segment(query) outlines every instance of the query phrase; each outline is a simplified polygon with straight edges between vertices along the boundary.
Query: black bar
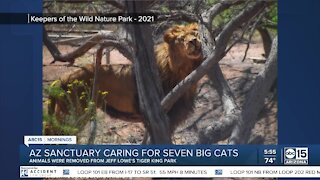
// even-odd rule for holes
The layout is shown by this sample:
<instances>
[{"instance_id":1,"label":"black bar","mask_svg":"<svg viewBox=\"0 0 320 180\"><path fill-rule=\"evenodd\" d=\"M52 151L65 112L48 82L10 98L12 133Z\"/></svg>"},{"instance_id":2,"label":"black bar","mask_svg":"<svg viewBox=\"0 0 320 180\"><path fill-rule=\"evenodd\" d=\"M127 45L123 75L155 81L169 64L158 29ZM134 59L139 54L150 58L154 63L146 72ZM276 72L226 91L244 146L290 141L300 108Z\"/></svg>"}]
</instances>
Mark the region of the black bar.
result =
<instances>
[{"instance_id":1,"label":"black bar","mask_svg":"<svg viewBox=\"0 0 320 180\"><path fill-rule=\"evenodd\" d=\"M157 19L157 15L149 13L148 14L142 13L136 14L138 13L129 13L131 14L126 13L116 14L112 13L108 14L62 14L50 14L28 13L0 13L0 24L64 24L68 23L73 24L77 23L84 24L111 24L128 23L132 24L139 23L154 23Z\"/></svg>"}]
</instances>

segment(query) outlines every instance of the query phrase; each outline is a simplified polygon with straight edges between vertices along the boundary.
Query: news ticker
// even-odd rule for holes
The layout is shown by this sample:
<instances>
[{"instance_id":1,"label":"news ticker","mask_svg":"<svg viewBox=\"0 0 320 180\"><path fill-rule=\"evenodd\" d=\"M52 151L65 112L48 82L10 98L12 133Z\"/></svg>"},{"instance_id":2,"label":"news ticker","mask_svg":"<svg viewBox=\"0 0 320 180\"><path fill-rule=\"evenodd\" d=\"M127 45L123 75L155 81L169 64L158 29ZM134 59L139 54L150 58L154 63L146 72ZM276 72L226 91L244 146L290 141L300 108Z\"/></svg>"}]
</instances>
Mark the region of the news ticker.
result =
<instances>
[{"instance_id":1,"label":"news ticker","mask_svg":"<svg viewBox=\"0 0 320 180\"><path fill-rule=\"evenodd\" d=\"M66 178L70 177L89 178L107 178L111 177L115 178L136 177L150 177L173 178L177 177L182 178L201 178L224 177L270 177L274 178L279 177L286 177L284 178L293 177L305 177L313 178L320 177L320 166L273 166L269 167L265 166L176 166L172 167L168 166L126 166L122 167L118 166L20 166L20 178Z\"/></svg>"},{"instance_id":2,"label":"news ticker","mask_svg":"<svg viewBox=\"0 0 320 180\"><path fill-rule=\"evenodd\" d=\"M23 166L132 166L198 166L287 166L294 165L305 166L309 165L314 166L320 166L320 145L307 145L303 146L299 145L78 145L74 144L62 145L36 145L28 144L28 146L24 145L20 145L20 165Z\"/></svg>"},{"instance_id":3,"label":"news ticker","mask_svg":"<svg viewBox=\"0 0 320 180\"><path fill-rule=\"evenodd\" d=\"M126 23L154 23L157 19L158 16L156 14L148 13L119 13L97 14L77 14L47 13L0 13L0 24L51 24L74 23L92 24L96 23L109 24Z\"/></svg>"}]
</instances>

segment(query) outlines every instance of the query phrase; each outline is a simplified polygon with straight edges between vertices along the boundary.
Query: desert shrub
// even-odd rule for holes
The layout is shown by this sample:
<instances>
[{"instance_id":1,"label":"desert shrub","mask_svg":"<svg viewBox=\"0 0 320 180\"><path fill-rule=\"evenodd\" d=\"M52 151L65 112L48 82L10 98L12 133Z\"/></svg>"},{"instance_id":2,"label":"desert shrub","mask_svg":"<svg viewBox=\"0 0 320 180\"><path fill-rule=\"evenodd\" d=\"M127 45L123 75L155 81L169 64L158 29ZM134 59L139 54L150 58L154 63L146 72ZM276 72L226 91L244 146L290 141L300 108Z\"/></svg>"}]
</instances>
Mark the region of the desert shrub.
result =
<instances>
[{"instance_id":1,"label":"desert shrub","mask_svg":"<svg viewBox=\"0 0 320 180\"><path fill-rule=\"evenodd\" d=\"M92 92L92 87L83 81L75 80L67 85L67 88L62 88L60 83L58 79L50 85L45 87L44 90L45 95L49 97L44 104L50 106L51 102L53 99L57 100L66 105L67 111L61 118L57 118L56 114L51 114L46 111L43 112L43 134L69 135L75 135L84 128L87 122L91 120L96 120L96 105L91 96ZM97 96L103 97L107 95L107 92L98 91Z\"/></svg>"}]
</instances>

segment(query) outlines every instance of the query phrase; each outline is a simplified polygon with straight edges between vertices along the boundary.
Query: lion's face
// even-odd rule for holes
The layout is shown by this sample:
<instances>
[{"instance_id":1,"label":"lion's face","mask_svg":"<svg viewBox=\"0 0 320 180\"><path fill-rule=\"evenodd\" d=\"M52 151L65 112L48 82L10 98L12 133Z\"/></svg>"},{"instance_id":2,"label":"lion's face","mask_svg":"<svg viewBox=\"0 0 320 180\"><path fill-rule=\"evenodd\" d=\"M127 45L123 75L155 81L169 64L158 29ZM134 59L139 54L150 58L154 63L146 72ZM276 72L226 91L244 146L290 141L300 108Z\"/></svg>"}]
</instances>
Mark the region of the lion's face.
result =
<instances>
[{"instance_id":1,"label":"lion's face","mask_svg":"<svg viewBox=\"0 0 320 180\"><path fill-rule=\"evenodd\" d=\"M181 56L192 60L201 60L202 58L201 43L199 37L198 29L198 25L196 24L191 24L184 26L185 25L176 26L170 29L165 33L164 37L165 43L166 41L169 45L171 49L172 47L174 51Z\"/></svg>"}]
</instances>

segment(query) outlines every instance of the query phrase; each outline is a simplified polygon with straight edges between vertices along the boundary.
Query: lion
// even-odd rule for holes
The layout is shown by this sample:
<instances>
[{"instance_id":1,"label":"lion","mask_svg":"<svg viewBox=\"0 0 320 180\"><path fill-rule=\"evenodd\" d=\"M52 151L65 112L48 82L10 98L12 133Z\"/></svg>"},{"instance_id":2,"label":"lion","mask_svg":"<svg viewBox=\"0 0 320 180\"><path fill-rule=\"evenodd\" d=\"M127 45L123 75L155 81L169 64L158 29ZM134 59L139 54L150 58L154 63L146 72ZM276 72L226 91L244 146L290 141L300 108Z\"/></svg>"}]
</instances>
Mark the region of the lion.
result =
<instances>
[{"instance_id":1,"label":"lion","mask_svg":"<svg viewBox=\"0 0 320 180\"><path fill-rule=\"evenodd\" d=\"M176 85L195 69L200 65L203 60L201 45L198 33L198 24L193 23L186 25L177 25L172 27L166 31L163 37L163 42L155 46L154 50L156 58L156 63L158 68L163 89L165 94L169 93ZM99 96L97 100L97 107L100 108L111 116L133 122L144 122L139 109L138 95L133 68L132 64L115 64L111 65L101 65L99 71L97 84L100 92L109 92L105 97ZM197 85L195 83L190 89L179 98L168 113L171 135L177 126L186 119L188 115L193 111L194 99L196 92ZM82 81L92 87L95 69L94 64L89 64L71 73L65 75L60 78L60 87L66 91L69 84L76 80ZM68 113L67 106L65 102L56 98L50 97L51 102L48 108L50 114L54 114L61 119L64 115ZM83 89L78 89L78 92L72 92L74 97L78 96L82 93Z\"/></svg>"}]
</instances>

